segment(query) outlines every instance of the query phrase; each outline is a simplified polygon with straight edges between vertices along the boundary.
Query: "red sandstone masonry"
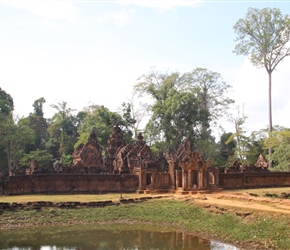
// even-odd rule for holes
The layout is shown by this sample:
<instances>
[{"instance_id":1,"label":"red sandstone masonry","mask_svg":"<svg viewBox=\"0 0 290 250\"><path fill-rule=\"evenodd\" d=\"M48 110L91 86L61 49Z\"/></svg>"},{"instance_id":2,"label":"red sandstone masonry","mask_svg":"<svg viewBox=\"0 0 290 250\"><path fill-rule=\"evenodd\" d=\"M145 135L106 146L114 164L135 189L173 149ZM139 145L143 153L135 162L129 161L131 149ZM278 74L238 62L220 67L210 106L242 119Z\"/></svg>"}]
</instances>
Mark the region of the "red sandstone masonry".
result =
<instances>
[{"instance_id":1,"label":"red sandstone masonry","mask_svg":"<svg viewBox=\"0 0 290 250\"><path fill-rule=\"evenodd\" d=\"M139 180L137 175L123 175L123 178L119 175L112 175L82 174L44 174L46 175L16 176L11 176L4 181L0 187L0 194L5 195L13 195L37 193L45 194L80 193L97 193L95 194L114 192L118 193L135 192L139 189ZM246 188L275 187L290 186L290 172L266 172L264 173L258 172L256 173L220 173L218 186L225 189Z\"/></svg>"},{"instance_id":2,"label":"red sandstone masonry","mask_svg":"<svg viewBox=\"0 0 290 250\"><path fill-rule=\"evenodd\" d=\"M252 188L273 187L277 187L290 186L290 173L288 172L266 172L264 173L259 172L255 173L235 173L219 174L219 187L226 189L245 188Z\"/></svg>"},{"instance_id":3,"label":"red sandstone masonry","mask_svg":"<svg viewBox=\"0 0 290 250\"><path fill-rule=\"evenodd\" d=\"M139 185L139 180L137 175L122 175L94 174L88 174L90 175L82 174L42 174L44 175L11 176L5 180L2 191L2 195L8 195L31 194L31 193L38 194L51 194L55 193L59 194L64 193L64 194L73 193L106 193L113 192L117 193L122 192L137 192Z\"/></svg>"}]
</instances>

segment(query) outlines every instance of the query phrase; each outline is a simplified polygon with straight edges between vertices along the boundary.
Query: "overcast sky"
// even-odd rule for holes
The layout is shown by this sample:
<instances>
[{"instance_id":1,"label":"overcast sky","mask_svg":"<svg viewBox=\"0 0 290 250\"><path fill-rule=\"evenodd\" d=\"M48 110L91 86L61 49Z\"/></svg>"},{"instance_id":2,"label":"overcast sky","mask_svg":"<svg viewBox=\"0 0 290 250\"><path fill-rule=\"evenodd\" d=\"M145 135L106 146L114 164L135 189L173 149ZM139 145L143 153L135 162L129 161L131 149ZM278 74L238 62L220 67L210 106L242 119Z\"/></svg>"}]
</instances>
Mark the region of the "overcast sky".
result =
<instances>
[{"instance_id":1,"label":"overcast sky","mask_svg":"<svg viewBox=\"0 0 290 250\"><path fill-rule=\"evenodd\" d=\"M114 111L131 97L132 90L139 76L148 73L153 66L160 72L173 71L184 73L200 67L220 73L223 79L234 88L230 96L236 100L236 105L244 106L244 113L248 118L244 127L249 131L265 128L268 124L268 83L265 69L255 69L244 56L238 56L233 53L235 35L233 26L239 18L243 18L249 7L261 8L268 7L277 7L285 14L290 14L290 1L201 1L188 0L160 1L156 0L100 1L64 1L52 0L48 1L0 0L0 87L12 96L15 104L15 114L26 116L33 111L32 103L41 96L47 100L44 107L45 117L50 118L53 112L49 105L63 101L68 102L68 106L79 111L91 104L103 105ZM273 104L273 124L290 127L290 58L286 58L273 74L272 100ZM234 124L223 124L228 132L234 132Z\"/></svg>"}]
</instances>

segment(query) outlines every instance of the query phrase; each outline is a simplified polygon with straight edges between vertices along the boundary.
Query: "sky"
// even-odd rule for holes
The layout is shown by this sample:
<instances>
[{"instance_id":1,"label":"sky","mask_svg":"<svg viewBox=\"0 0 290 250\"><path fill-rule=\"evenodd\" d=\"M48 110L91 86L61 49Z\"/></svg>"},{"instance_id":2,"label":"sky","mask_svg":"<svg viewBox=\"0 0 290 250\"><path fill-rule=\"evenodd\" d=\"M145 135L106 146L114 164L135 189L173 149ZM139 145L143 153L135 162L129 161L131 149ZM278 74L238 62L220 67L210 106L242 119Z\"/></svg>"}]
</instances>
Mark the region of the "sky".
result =
<instances>
[{"instance_id":1,"label":"sky","mask_svg":"<svg viewBox=\"0 0 290 250\"><path fill-rule=\"evenodd\" d=\"M14 114L27 117L33 110L32 103L41 97L45 97L44 116L49 119L55 112L50 105L64 101L77 112L92 104L103 105L115 112L123 102L127 102L132 96L133 87L141 75L149 73L153 67L160 72L189 72L197 68L203 68L220 73L224 81L233 87L228 95L236 101L235 107L240 107L247 118L243 128L249 132L266 128L268 124L268 83L266 70L254 68L245 56L238 56L233 53L236 35L233 28L239 18L244 18L249 7L259 8L272 7L279 8L283 14L290 14L290 1L255 1L159 0L119 0L115 1L79 0L52 0L48 1L40 0L0 0L0 87L12 96L15 107ZM272 99L273 111L273 125L290 127L290 97L290 58L285 58L273 73ZM221 125L228 132L234 132L234 124L223 120ZM233 109L233 117L237 117L237 108Z\"/></svg>"}]
</instances>

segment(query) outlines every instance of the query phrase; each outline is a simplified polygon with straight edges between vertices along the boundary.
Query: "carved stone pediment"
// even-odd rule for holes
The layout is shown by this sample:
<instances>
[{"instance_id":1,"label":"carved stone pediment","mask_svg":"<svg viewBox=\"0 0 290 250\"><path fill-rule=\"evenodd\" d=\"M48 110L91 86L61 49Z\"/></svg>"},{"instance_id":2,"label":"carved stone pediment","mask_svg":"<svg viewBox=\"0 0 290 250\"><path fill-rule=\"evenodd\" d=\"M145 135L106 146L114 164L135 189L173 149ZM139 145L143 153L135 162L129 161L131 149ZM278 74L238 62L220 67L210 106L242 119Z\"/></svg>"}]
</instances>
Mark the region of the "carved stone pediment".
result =
<instances>
[{"instance_id":1,"label":"carved stone pediment","mask_svg":"<svg viewBox=\"0 0 290 250\"><path fill-rule=\"evenodd\" d=\"M126 155L128 164L128 167L130 170L131 173L135 167L136 168L140 166L140 160L138 156L138 149L134 147L133 147L130 152Z\"/></svg>"},{"instance_id":2,"label":"carved stone pediment","mask_svg":"<svg viewBox=\"0 0 290 250\"><path fill-rule=\"evenodd\" d=\"M176 162L177 158L177 153L175 149L171 147L169 147L166 152L165 157L165 158L169 164L174 163Z\"/></svg>"},{"instance_id":3,"label":"carved stone pediment","mask_svg":"<svg viewBox=\"0 0 290 250\"><path fill-rule=\"evenodd\" d=\"M179 160L183 159L187 157L191 154L191 148L189 139L187 138L179 148L177 152L177 159Z\"/></svg>"},{"instance_id":4,"label":"carved stone pediment","mask_svg":"<svg viewBox=\"0 0 290 250\"><path fill-rule=\"evenodd\" d=\"M103 163L100 146L99 146L96 135L94 130L93 130L90 135L86 144L81 143L76 149L72 155L73 157L73 161L72 166L75 167L94 167L101 168L103 167Z\"/></svg>"},{"instance_id":5,"label":"carved stone pediment","mask_svg":"<svg viewBox=\"0 0 290 250\"><path fill-rule=\"evenodd\" d=\"M161 172L168 172L169 170L169 165L164 155L160 150L159 152L155 160L154 159L155 167L156 165L158 169L157 170Z\"/></svg>"},{"instance_id":6,"label":"carved stone pediment","mask_svg":"<svg viewBox=\"0 0 290 250\"><path fill-rule=\"evenodd\" d=\"M269 165L268 163L262 154L260 154L258 158L256 164L255 162L255 167L263 169L268 169Z\"/></svg>"},{"instance_id":7,"label":"carved stone pediment","mask_svg":"<svg viewBox=\"0 0 290 250\"><path fill-rule=\"evenodd\" d=\"M153 154L149 146L148 145L144 145L138 153L139 158L143 161L145 161L143 160L150 162L148 161L152 161L153 155Z\"/></svg>"},{"instance_id":8,"label":"carved stone pediment","mask_svg":"<svg viewBox=\"0 0 290 250\"><path fill-rule=\"evenodd\" d=\"M114 157L117 152L117 151L119 148L124 146L123 133L118 125L119 124L116 124L113 129L112 133L111 133L109 138L107 142L107 145L105 154L107 158L111 158Z\"/></svg>"},{"instance_id":9,"label":"carved stone pediment","mask_svg":"<svg viewBox=\"0 0 290 250\"><path fill-rule=\"evenodd\" d=\"M186 139L179 149L177 153L177 157L178 165L184 170L198 170L200 171L205 170L209 167L210 163L210 161L204 161L203 157L197 152L191 151L190 143L189 139Z\"/></svg>"},{"instance_id":10,"label":"carved stone pediment","mask_svg":"<svg viewBox=\"0 0 290 250\"><path fill-rule=\"evenodd\" d=\"M133 173L136 168L140 169L141 168L146 168L149 164L153 163L153 154L149 146L143 141L143 137L141 133L139 133L137 139L134 144L135 145L128 144L125 146L119 149L116 155L116 157L113 164L114 164L114 172L116 173L120 173L120 169L123 168L121 169L127 168L130 173Z\"/></svg>"},{"instance_id":11,"label":"carved stone pediment","mask_svg":"<svg viewBox=\"0 0 290 250\"><path fill-rule=\"evenodd\" d=\"M83 148L80 153L81 161L81 165L85 167L102 167L102 161L101 152L95 147L94 143L90 143L90 142L86 144L85 144Z\"/></svg>"},{"instance_id":12,"label":"carved stone pediment","mask_svg":"<svg viewBox=\"0 0 290 250\"><path fill-rule=\"evenodd\" d=\"M128 173L129 171L128 162L128 158L127 156L130 151L134 148L134 146L130 144L127 144L126 146L119 148L115 156L115 158L113 162L114 173Z\"/></svg>"},{"instance_id":13,"label":"carved stone pediment","mask_svg":"<svg viewBox=\"0 0 290 250\"><path fill-rule=\"evenodd\" d=\"M80 153L84 145L84 143L81 143L75 150L72 155L73 161L72 165L73 164L75 167L81 160L81 158Z\"/></svg>"}]
</instances>

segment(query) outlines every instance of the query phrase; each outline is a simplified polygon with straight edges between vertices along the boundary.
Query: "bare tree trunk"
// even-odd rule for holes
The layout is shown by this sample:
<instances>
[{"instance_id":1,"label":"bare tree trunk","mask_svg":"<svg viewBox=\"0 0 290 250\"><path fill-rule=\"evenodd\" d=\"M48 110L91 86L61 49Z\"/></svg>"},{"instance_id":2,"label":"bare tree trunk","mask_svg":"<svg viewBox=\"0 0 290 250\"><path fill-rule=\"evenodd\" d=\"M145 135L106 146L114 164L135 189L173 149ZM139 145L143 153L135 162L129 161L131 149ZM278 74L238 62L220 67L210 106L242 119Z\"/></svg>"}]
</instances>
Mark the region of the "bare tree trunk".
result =
<instances>
[{"instance_id":1,"label":"bare tree trunk","mask_svg":"<svg viewBox=\"0 0 290 250\"><path fill-rule=\"evenodd\" d=\"M268 71L269 84L268 95L268 104L269 122L269 130L268 128L269 134L269 139L272 135L271 136L272 130L272 108L271 93L272 77L272 72L270 71ZM272 166L272 147L269 147L268 151L269 157L269 168L273 167Z\"/></svg>"},{"instance_id":2,"label":"bare tree trunk","mask_svg":"<svg viewBox=\"0 0 290 250\"><path fill-rule=\"evenodd\" d=\"M241 145L240 136L239 129L239 125L237 121L235 121L235 129L237 140L238 156L240 159L240 160L242 163L243 165L243 159Z\"/></svg>"}]
</instances>

